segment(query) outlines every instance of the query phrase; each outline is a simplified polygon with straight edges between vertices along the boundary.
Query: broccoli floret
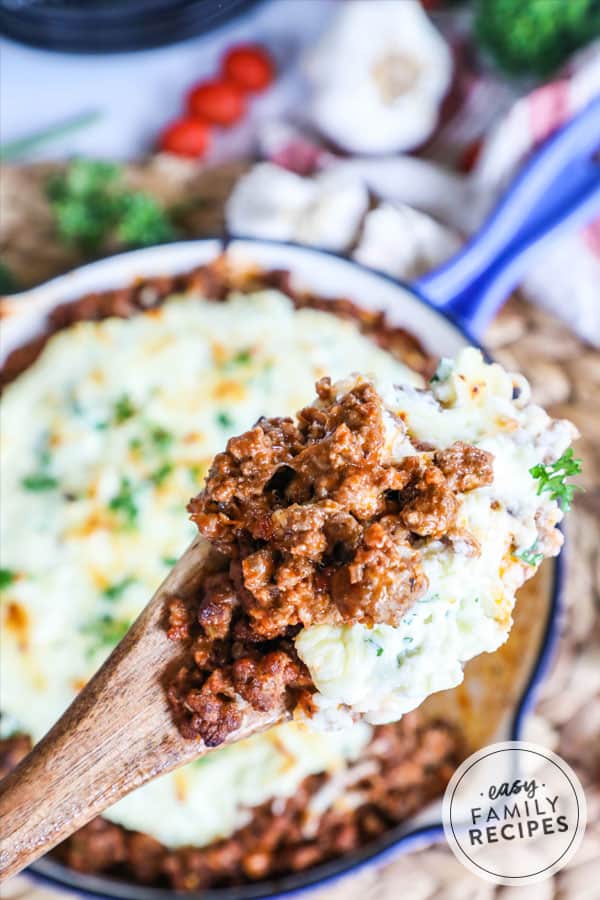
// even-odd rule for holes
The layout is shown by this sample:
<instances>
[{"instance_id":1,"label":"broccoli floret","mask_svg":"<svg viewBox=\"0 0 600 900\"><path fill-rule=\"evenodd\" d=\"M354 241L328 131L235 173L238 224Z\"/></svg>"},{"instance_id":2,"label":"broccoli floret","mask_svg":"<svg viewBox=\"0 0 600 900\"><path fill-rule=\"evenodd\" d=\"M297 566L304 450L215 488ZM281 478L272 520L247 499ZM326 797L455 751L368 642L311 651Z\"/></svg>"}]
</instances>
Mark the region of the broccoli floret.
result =
<instances>
[{"instance_id":1,"label":"broccoli floret","mask_svg":"<svg viewBox=\"0 0 600 900\"><path fill-rule=\"evenodd\" d=\"M575 50L600 36L600 0L476 0L475 31L482 46L492 55L499 67L512 74L534 74L542 77L553 73Z\"/></svg>"}]
</instances>

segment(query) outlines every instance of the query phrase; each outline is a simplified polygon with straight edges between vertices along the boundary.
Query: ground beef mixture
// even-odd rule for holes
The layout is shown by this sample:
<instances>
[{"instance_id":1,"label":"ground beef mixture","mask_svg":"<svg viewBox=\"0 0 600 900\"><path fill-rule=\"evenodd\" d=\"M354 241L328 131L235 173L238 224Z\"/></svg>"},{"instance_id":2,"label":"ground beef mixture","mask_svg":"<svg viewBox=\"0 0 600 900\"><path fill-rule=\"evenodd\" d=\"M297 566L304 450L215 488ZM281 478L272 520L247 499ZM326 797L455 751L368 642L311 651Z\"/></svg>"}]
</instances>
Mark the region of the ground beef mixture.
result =
<instances>
[{"instance_id":1,"label":"ground beef mixture","mask_svg":"<svg viewBox=\"0 0 600 900\"><path fill-rule=\"evenodd\" d=\"M442 793L454 770L466 753L455 729L440 722L426 723L419 712L412 712L396 724L376 727L371 744L350 770L345 796L351 795L353 803L334 804L315 821L310 818L310 804L329 779L326 775L308 776L291 799L270 801L257 808L250 823L228 838L203 848L187 847L170 850L146 834L129 831L102 818L95 819L56 849L55 856L71 868L90 873L104 873L117 877L187 890L239 884L303 870L367 844L383 832L406 819ZM0 743L0 765L13 766L28 749L28 739L19 736Z\"/></svg>"},{"instance_id":2,"label":"ground beef mixture","mask_svg":"<svg viewBox=\"0 0 600 900\"><path fill-rule=\"evenodd\" d=\"M409 608L427 591L428 583L421 564L424 539L469 542L457 525L459 494L492 482L492 455L460 441L443 451L423 451L393 462L387 449L383 406L372 383L360 379L339 397L327 377L317 384L318 402L298 412L297 419L261 419L252 430L229 440L226 450L215 457L202 492L189 505L191 516L202 534L229 560L228 570L207 579L196 605L172 598L169 637L191 641L191 659L170 686L169 698L184 736L201 736L210 747L219 744L242 723L239 696L257 710L266 711L310 703L311 681L293 649L292 640L300 628L322 623L399 624Z\"/></svg>"}]
</instances>

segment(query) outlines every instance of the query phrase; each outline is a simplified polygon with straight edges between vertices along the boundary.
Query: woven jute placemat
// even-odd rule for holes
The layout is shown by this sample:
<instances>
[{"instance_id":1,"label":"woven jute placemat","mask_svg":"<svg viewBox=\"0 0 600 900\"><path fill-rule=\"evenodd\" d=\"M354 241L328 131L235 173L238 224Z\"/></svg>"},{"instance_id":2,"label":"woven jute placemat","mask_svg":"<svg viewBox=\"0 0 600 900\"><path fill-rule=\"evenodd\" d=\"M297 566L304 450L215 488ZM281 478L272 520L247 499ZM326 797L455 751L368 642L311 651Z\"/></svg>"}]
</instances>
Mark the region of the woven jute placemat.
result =
<instances>
[{"instance_id":1,"label":"woven jute placemat","mask_svg":"<svg viewBox=\"0 0 600 900\"><path fill-rule=\"evenodd\" d=\"M497 359L510 369L524 372L532 386L534 399L547 407L553 416L570 418L582 432L576 455L583 457L583 493L578 493L567 523L567 555L566 613L560 647L533 714L527 724L526 738L554 749L574 767L585 788L588 806L588 825L582 846L568 867L548 881L522 888L496 887L473 876L458 863L447 848L440 845L404 856L385 866L359 873L313 895L318 900L395 900L403 895L415 900L499 900L511 892L525 891L528 900L600 900L600 353L573 335L562 322L516 297L511 298L485 335L485 342ZM25 287L78 265L81 257L58 240L42 187L52 166L4 168L0 180L0 256ZM223 202L245 165L239 162L202 172L194 166L159 156L143 164L127 168L129 182L155 194L170 205L178 205L178 223L183 237L196 237L219 234L223 226ZM4 889L3 896L37 900L57 894L37 887L21 876Z\"/></svg>"}]
</instances>

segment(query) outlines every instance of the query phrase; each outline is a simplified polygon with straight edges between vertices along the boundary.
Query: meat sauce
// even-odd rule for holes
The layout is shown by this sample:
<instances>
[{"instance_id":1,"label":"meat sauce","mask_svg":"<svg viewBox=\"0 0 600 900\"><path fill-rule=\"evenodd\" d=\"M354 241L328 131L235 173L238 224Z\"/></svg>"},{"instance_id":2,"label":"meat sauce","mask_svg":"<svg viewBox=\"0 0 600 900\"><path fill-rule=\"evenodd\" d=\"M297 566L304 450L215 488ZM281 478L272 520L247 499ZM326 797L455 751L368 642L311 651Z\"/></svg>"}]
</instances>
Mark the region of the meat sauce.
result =
<instances>
[{"instance_id":1,"label":"meat sauce","mask_svg":"<svg viewBox=\"0 0 600 900\"><path fill-rule=\"evenodd\" d=\"M458 495L493 482L492 454L457 441L449 449L392 459L387 450L383 409L373 384L360 380L340 397L326 377L317 384L318 401L291 419L261 419L250 431L229 440L226 450L215 457L202 492L189 504L190 515L204 537L229 560L227 570L207 580L199 597L189 605L174 597L171 603L169 637L191 642L191 657L169 688L169 699L181 731L187 737L199 736L210 746L217 746L242 723L240 697L259 711L290 709L299 703L310 710L311 681L291 642L300 629L319 624L399 624L412 605L427 592L428 582L421 564L420 539L466 540L457 525Z\"/></svg>"}]
</instances>

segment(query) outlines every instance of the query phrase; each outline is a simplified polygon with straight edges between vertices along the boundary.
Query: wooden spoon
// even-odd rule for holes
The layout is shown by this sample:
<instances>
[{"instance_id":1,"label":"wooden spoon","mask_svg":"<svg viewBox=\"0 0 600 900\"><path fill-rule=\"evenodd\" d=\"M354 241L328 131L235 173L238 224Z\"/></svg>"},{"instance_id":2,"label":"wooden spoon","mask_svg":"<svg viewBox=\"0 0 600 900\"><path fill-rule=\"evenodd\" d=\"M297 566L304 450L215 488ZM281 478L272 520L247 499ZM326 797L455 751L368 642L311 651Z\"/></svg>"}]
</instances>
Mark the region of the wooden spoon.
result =
<instances>
[{"instance_id":1,"label":"wooden spoon","mask_svg":"<svg viewBox=\"0 0 600 900\"><path fill-rule=\"evenodd\" d=\"M176 670L182 661L182 645L168 639L165 628L166 600L176 595L185 598L196 592L203 578L217 569L220 561L208 543L200 535L184 554L118 646L56 724L0 786L0 880L11 877L125 795L152 779L210 751L201 740L184 740L174 723L164 689L165 672ZM246 705L242 726L225 740L230 744L272 726L286 717L285 711L261 713Z\"/></svg>"}]
</instances>

